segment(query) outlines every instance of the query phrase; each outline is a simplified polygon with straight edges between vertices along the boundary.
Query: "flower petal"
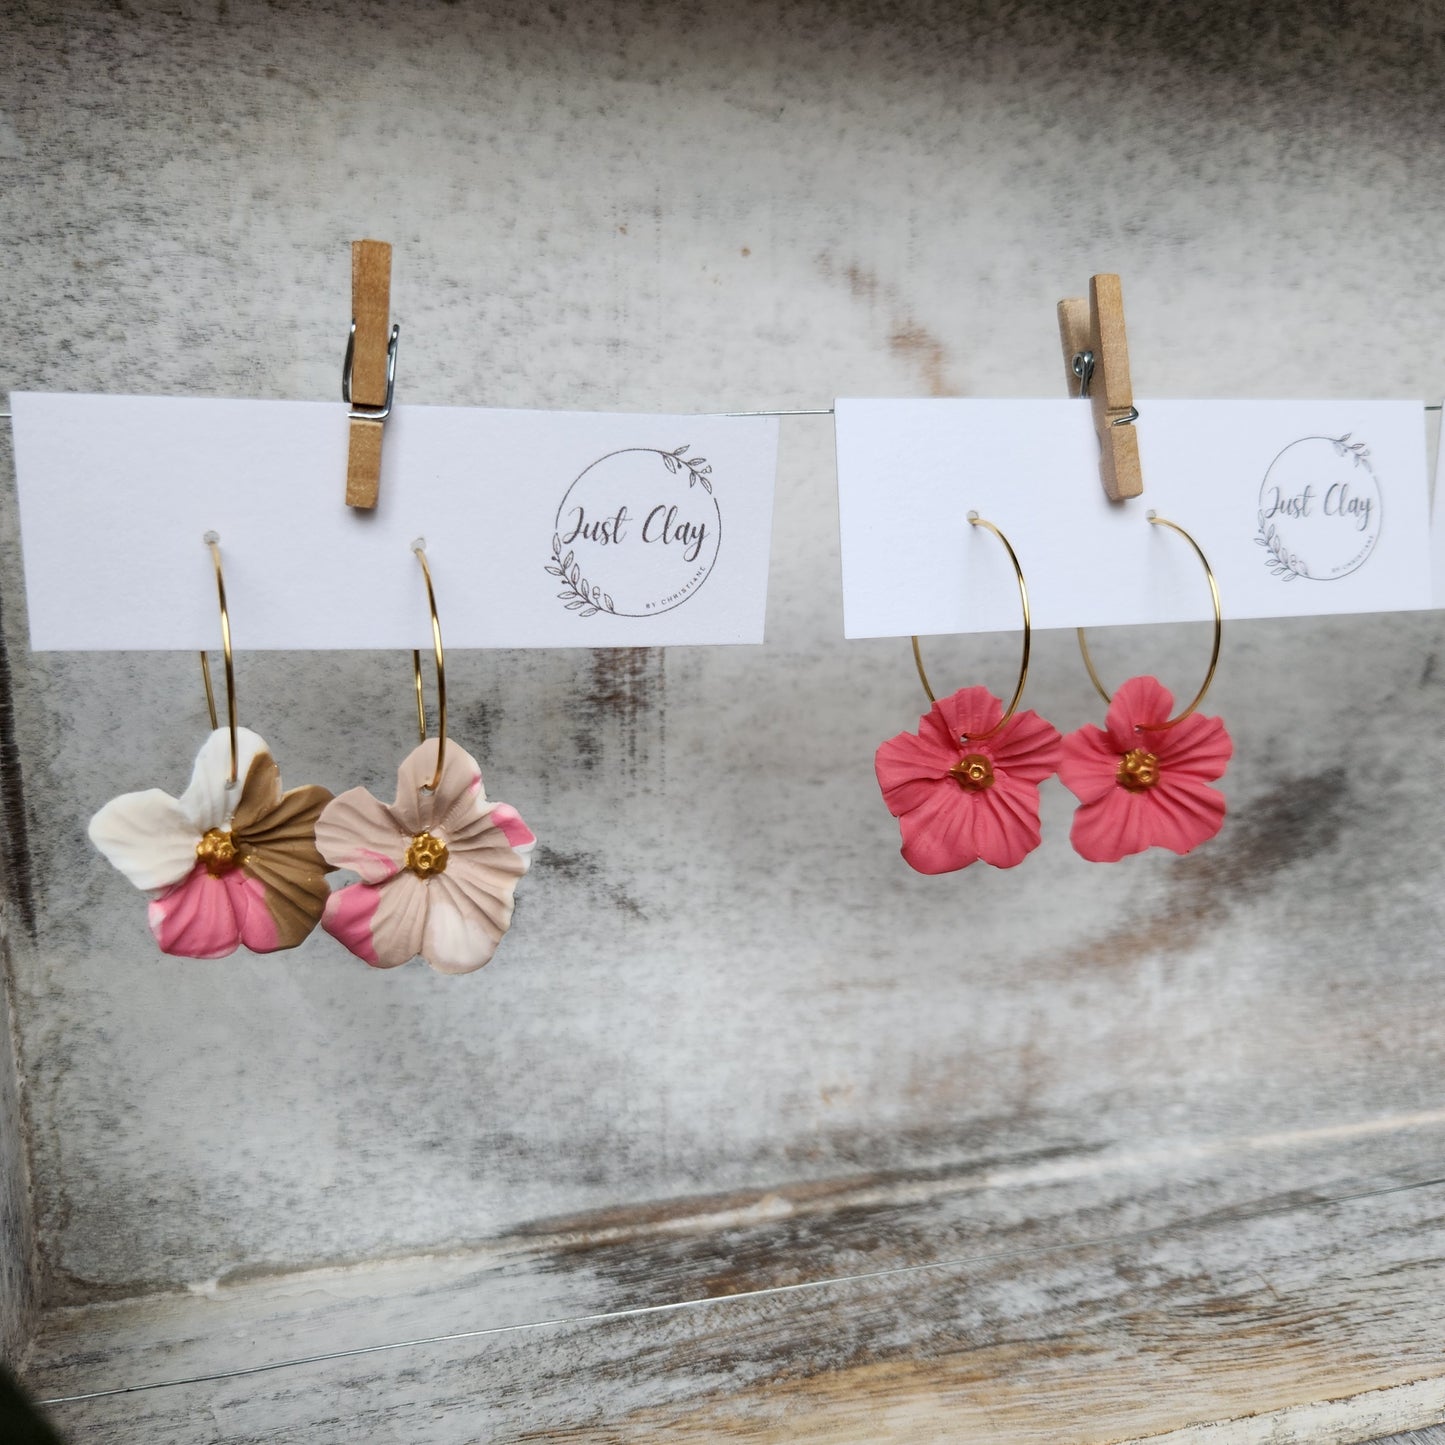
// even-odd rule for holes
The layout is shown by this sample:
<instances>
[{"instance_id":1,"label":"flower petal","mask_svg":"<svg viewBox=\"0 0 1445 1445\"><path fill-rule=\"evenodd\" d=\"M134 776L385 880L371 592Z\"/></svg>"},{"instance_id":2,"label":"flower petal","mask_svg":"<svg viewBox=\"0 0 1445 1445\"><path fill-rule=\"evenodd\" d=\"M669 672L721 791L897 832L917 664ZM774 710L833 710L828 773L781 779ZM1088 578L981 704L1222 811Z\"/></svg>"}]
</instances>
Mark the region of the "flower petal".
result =
<instances>
[{"instance_id":1,"label":"flower petal","mask_svg":"<svg viewBox=\"0 0 1445 1445\"><path fill-rule=\"evenodd\" d=\"M245 774L242 793L231 820L231 830L238 840L250 844L282 844L303 840L313 844L316 818L332 797L329 791L317 785L307 785L286 792L282 791L279 769L269 752L262 751L254 755Z\"/></svg>"},{"instance_id":2,"label":"flower petal","mask_svg":"<svg viewBox=\"0 0 1445 1445\"><path fill-rule=\"evenodd\" d=\"M437 744L435 740L424 741L403 761L398 772L398 789L394 810L398 819L413 833L460 825L468 810L477 807L485 800L480 769L476 760L448 738L445 748L442 776L434 792L429 790L436 766Z\"/></svg>"},{"instance_id":3,"label":"flower petal","mask_svg":"<svg viewBox=\"0 0 1445 1445\"><path fill-rule=\"evenodd\" d=\"M293 937L283 932L269 903L268 891L261 881L241 868L237 868L222 876L222 881L228 887L232 905L239 923L242 944L255 953L266 953L296 946L311 932L319 915L319 909L302 934Z\"/></svg>"},{"instance_id":4,"label":"flower petal","mask_svg":"<svg viewBox=\"0 0 1445 1445\"><path fill-rule=\"evenodd\" d=\"M427 915L430 902L429 885L409 870L403 870L385 883L376 886L377 900L370 919L370 943L374 966L388 968L404 964L421 953ZM351 887L368 887L363 884Z\"/></svg>"},{"instance_id":5,"label":"flower petal","mask_svg":"<svg viewBox=\"0 0 1445 1445\"><path fill-rule=\"evenodd\" d=\"M981 860L997 868L1013 868L1042 843L1037 784L1015 782L1009 777L996 774L995 785L979 796L983 807L975 826Z\"/></svg>"},{"instance_id":6,"label":"flower petal","mask_svg":"<svg viewBox=\"0 0 1445 1445\"><path fill-rule=\"evenodd\" d=\"M266 951L296 947L315 929L330 894L324 861L308 839L304 842L249 846L238 870L262 888L264 904L271 920L275 940Z\"/></svg>"},{"instance_id":7,"label":"flower petal","mask_svg":"<svg viewBox=\"0 0 1445 1445\"><path fill-rule=\"evenodd\" d=\"M1224 774L1232 754L1232 741L1221 719L1194 714L1171 730L1144 732L1144 744L1159 757L1161 776L1173 778L1183 776L1202 782L1213 782Z\"/></svg>"},{"instance_id":8,"label":"flower petal","mask_svg":"<svg viewBox=\"0 0 1445 1445\"><path fill-rule=\"evenodd\" d=\"M326 865L315 844L315 822L332 796L326 789L312 785L282 793L279 770L268 751L253 754L231 822L231 832L241 854L241 871L254 886L268 917L242 926L246 943L259 952L296 947L310 934L318 922L330 891L325 881ZM258 947L250 941L252 936L269 939L267 946Z\"/></svg>"},{"instance_id":9,"label":"flower petal","mask_svg":"<svg viewBox=\"0 0 1445 1445\"><path fill-rule=\"evenodd\" d=\"M923 804L903 815L899 823L903 839L902 857L917 871L930 875L955 871L980 860L1001 868L1014 867L1040 843L1037 790L1033 785L998 780L991 788L976 792L960 787L951 777L940 781Z\"/></svg>"},{"instance_id":10,"label":"flower petal","mask_svg":"<svg viewBox=\"0 0 1445 1445\"><path fill-rule=\"evenodd\" d=\"M933 710L941 729L950 742L956 745L960 736L979 737L997 725L1003 714L1003 702L982 685L961 689L949 696L936 701Z\"/></svg>"},{"instance_id":11,"label":"flower petal","mask_svg":"<svg viewBox=\"0 0 1445 1445\"><path fill-rule=\"evenodd\" d=\"M197 958L217 958L233 953L241 940L241 923L237 916L234 899L224 877L213 877L203 864L197 863L188 877L149 904L148 919L151 930L163 952L173 955Z\"/></svg>"},{"instance_id":12,"label":"flower petal","mask_svg":"<svg viewBox=\"0 0 1445 1445\"><path fill-rule=\"evenodd\" d=\"M463 913L480 915L488 919L498 941L510 926L516 884L529 867L530 857L507 846L488 849L473 849L454 854L444 875L438 875L447 881L446 893L461 895L455 901Z\"/></svg>"},{"instance_id":13,"label":"flower petal","mask_svg":"<svg viewBox=\"0 0 1445 1445\"><path fill-rule=\"evenodd\" d=\"M918 740L933 751L941 767L945 769L961 755L962 750L958 739L954 737L947 722L935 705L929 712L921 716L916 736Z\"/></svg>"},{"instance_id":14,"label":"flower petal","mask_svg":"<svg viewBox=\"0 0 1445 1445\"><path fill-rule=\"evenodd\" d=\"M1081 804L1075 813L1070 839L1075 851L1088 860L1098 862L1114 862L1152 846L1146 795L1114 786L1095 800Z\"/></svg>"},{"instance_id":15,"label":"flower petal","mask_svg":"<svg viewBox=\"0 0 1445 1445\"><path fill-rule=\"evenodd\" d=\"M358 873L364 882L374 884L384 881L401 870L410 838L395 810L382 803L363 788L358 787L336 796L322 810L315 827L315 843L328 864Z\"/></svg>"},{"instance_id":16,"label":"flower petal","mask_svg":"<svg viewBox=\"0 0 1445 1445\"><path fill-rule=\"evenodd\" d=\"M1182 855L1219 833L1227 810L1224 796L1215 789L1193 781L1171 783L1162 779L1154 788L1136 793L1118 786L1096 801L1082 804L1076 812L1070 840L1078 853L1094 862L1115 862L1153 847L1162 847Z\"/></svg>"},{"instance_id":17,"label":"flower petal","mask_svg":"<svg viewBox=\"0 0 1445 1445\"><path fill-rule=\"evenodd\" d=\"M903 859L916 871L931 875L960 870L977 861L980 855L974 836L972 798L951 778L944 778L935 783L920 805L903 814L900 820Z\"/></svg>"},{"instance_id":18,"label":"flower petal","mask_svg":"<svg viewBox=\"0 0 1445 1445\"><path fill-rule=\"evenodd\" d=\"M1118 771L1122 756L1110 734L1092 725L1087 724L1063 738L1058 769L1059 780L1085 804L1096 802L1118 786Z\"/></svg>"},{"instance_id":19,"label":"flower petal","mask_svg":"<svg viewBox=\"0 0 1445 1445\"><path fill-rule=\"evenodd\" d=\"M1217 835L1222 828L1227 809L1225 796L1215 788L1192 780L1181 780L1171 777L1162 779L1151 792L1155 815L1151 824L1155 844L1182 855Z\"/></svg>"},{"instance_id":20,"label":"flower petal","mask_svg":"<svg viewBox=\"0 0 1445 1445\"><path fill-rule=\"evenodd\" d=\"M1031 710L1015 714L996 736L982 741L980 745L991 756L996 774L1003 772L1016 782L1037 785L1057 771L1062 740L1060 733L1052 724Z\"/></svg>"},{"instance_id":21,"label":"flower petal","mask_svg":"<svg viewBox=\"0 0 1445 1445\"><path fill-rule=\"evenodd\" d=\"M931 729L926 737L904 732L881 744L875 754L875 771L886 805L896 817L924 804L942 779L955 786L947 771L961 757L961 750L954 745L940 744L938 737L939 729ZM926 717L919 726L922 732Z\"/></svg>"},{"instance_id":22,"label":"flower petal","mask_svg":"<svg viewBox=\"0 0 1445 1445\"><path fill-rule=\"evenodd\" d=\"M459 827L446 829L445 840L451 854L465 853L477 850L491 850L514 851L523 860L518 875L526 872L530 861L528 857L536 843L535 836L514 808L507 804L486 802L475 816L467 818Z\"/></svg>"},{"instance_id":23,"label":"flower petal","mask_svg":"<svg viewBox=\"0 0 1445 1445\"><path fill-rule=\"evenodd\" d=\"M196 851L199 835L176 799L156 788L118 796L98 811L90 821L88 835L98 850L139 889L150 890L169 887L182 881L197 864Z\"/></svg>"},{"instance_id":24,"label":"flower petal","mask_svg":"<svg viewBox=\"0 0 1445 1445\"><path fill-rule=\"evenodd\" d=\"M1173 696L1157 679L1150 676L1138 676L1129 679L1116 690L1106 716L1106 728L1121 754L1140 745L1139 734L1141 730L1155 731L1158 724L1169 719L1173 712Z\"/></svg>"},{"instance_id":25,"label":"flower petal","mask_svg":"<svg viewBox=\"0 0 1445 1445\"><path fill-rule=\"evenodd\" d=\"M180 805L199 836L212 828L224 827L230 820L241 795L242 785L249 776L252 762L258 754L268 752L265 742L254 732L245 728L237 728L239 784L230 785L230 732L224 727L214 731L202 746L196 759L190 784L179 799Z\"/></svg>"},{"instance_id":26,"label":"flower petal","mask_svg":"<svg viewBox=\"0 0 1445 1445\"><path fill-rule=\"evenodd\" d=\"M493 807L490 816L491 823L502 832L511 848L521 855L529 854L537 841L535 835L514 807L505 803L496 803Z\"/></svg>"},{"instance_id":27,"label":"flower petal","mask_svg":"<svg viewBox=\"0 0 1445 1445\"><path fill-rule=\"evenodd\" d=\"M359 882L333 891L326 902L321 922L323 928L356 955L372 966L379 966L372 935L373 919L381 897L381 888Z\"/></svg>"},{"instance_id":28,"label":"flower petal","mask_svg":"<svg viewBox=\"0 0 1445 1445\"><path fill-rule=\"evenodd\" d=\"M425 961L436 971L453 975L477 970L489 962L510 923L516 876L499 875L505 891L495 891L495 880L489 877L484 883L480 870L449 867L445 873L432 877L422 952ZM507 848L506 855L516 861L519 855ZM468 855L469 862L480 855Z\"/></svg>"}]
</instances>

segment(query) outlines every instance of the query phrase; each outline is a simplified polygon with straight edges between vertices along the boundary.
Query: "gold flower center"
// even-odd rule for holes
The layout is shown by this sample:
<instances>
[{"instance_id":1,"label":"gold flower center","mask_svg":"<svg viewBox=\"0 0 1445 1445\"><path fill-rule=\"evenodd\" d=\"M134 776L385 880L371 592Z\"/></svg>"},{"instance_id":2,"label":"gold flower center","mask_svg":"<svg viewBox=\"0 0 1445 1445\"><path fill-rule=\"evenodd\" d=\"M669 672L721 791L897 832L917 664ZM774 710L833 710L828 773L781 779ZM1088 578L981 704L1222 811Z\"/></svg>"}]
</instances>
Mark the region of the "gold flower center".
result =
<instances>
[{"instance_id":1,"label":"gold flower center","mask_svg":"<svg viewBox=\"0 0 1445 1445\"><path fill-rule=\"evenodd\" d=\"M977 754L968 754L949 769L950 774L966 789L973 791L981 791L993 785L995 780L990 761L987 757Z\"/></svg>"},{"instance_id":2,"label":"gold flower center","mask_svg":"<svg viewBox=\"0 0 1445 1445\"><path fill-rule=\"evenodd\" d=\"M413 836L405 857L406 867L423 879L445 871L448 860L448 849L444 842L427 831Z\"/></svg>"},{"instance_id":3,"label":"gold flower center","mask_svg":"<svg viewBox=\"0 0 1445 1445\"><path fill-rule=\"evenodd\" d=\"M1160 776L1158 758L1143 748L1130 750L1122 757L1116 774L1117 782L1131 792L1143 792L1153 787L1158 783Z\"/></svg>"},{"instance_id":4,"label":"gold flower center","mask_svg":"<svg viewBox=\"0 0 1445 1445\"><path fill-rule=\"evenodd\" d=\"M242 860L242 852L230 832L217 828L212 828L205 833L196 845L196 855L199 861L204 864L209 874L218 877L237 867Z\"/></svg>"}]
</instances>

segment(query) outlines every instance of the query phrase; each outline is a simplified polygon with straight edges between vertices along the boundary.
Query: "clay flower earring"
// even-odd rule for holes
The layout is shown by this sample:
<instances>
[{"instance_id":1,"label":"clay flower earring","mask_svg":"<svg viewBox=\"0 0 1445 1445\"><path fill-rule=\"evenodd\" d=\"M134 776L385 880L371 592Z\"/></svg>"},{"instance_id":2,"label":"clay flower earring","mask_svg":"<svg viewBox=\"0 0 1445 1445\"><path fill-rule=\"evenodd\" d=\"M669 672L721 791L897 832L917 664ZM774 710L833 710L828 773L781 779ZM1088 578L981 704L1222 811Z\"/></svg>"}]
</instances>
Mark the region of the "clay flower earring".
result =
<instances>
[{"instance_id":1,"label":"clay flower earring","mask_svg":"<svg viewBox=\"0 0 1445 1445\"><path fill-rule=\"evenodd\" d=\"M419 652L412 653L420 743L399 766L396 801L387 806L361 787L338 795L324 810L315 828L318 848L330 864L356 872L362 880L333 892L324 910L323 927L366 963L379 968L394 968L419 955L436 971L452 974L471 972L487 964L510 926L516 882L527 871L535 837L512 806L486 799L478 762L447 737L444 655L432 581L422 541L413 544L423 572L430 609L438 691L438 735L434 742L427 739Z\"/></svg>"},{"instance_id":2,"label":"clay flower earring","mask_svg":"<svg viewBox=\"0 0 1445 1445\"><path fill-rule=\"evenodd\" d=\"M1007 708L983 686L967 687L941 700L936 698L924 669L917 636L912 639L916 669L933 709L921 718L917 734L904 732L879 746L874 765L886 806L900 821L903 860L926 875L956 871L980 860L1000 868L1014 867L1041 842L1038 796L1040 784L1057 769L1061 734L1033 711L1017 712L1027 678L1031 638L1030 610L1023 574L1013 549L998 527L970 512L968 522L991 532L1003 543L1016 574L1023 614L1023 645L1019 679Z\"/></svg>"},{"instance_id":3,"label":"clay flower earring","mask_svg":"<svg viewBox=\"0 0 1445 1445\"><path fill-rule=\"evenodd\" d=\"M314 845L313 828L331 793L315 785L282 792L280 774L262 738L237 724L230 626L217 537L207 533L219 596L229 726L219 728L207 654L200 655L212 730L196 760L190 786L176 799L156 788L127 794L112 800L92 818L87 832L98 850L137 887L152 894L148 923L163 953L196 958L226 957L242 944L258 953L297 947L315 927L328 896L326 865Z\"/></svg>"},{"instance_id":4,"label":"clay flower earring","mask_svg":"<svg viewBox=\"0 0 1445 1445\"><path fill-rule=\"evenodd\" d=\"M1220 717L1202 717L1196 711L1212 683L1219 657L1222 634L1222 614L1216 581L1208 562L1194 538L1181 527L1150 512L1147 520L1184 536L1203 564L1212 599L1214 620L1213 650L1204 683L1188 706L1172 717L1173 695L1153 677L1137 676L1121 685L1111 699L1097 676L1082 628L1078 635L1086 669L1108 707L1104 730L1087 724L1064 739L1059 778L1080 800L1070 836L1077 853L1091 861L1112 862L1157 846L1182 855L1219 833L1227 810L1223 794L1210 785L1225 774L1233 745Z\"/></svg>"}]
</instances>

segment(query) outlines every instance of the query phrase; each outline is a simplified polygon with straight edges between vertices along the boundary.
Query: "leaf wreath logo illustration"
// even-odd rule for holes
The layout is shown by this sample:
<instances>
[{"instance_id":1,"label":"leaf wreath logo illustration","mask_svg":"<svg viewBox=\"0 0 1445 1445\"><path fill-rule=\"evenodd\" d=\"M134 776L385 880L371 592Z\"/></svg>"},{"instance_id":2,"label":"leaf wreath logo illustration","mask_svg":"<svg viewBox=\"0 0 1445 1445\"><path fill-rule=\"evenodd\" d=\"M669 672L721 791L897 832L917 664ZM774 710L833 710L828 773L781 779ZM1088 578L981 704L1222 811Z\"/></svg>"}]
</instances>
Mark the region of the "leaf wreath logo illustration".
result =
<instances>
[{"instance_id":1,"label":"leaf wreath logo illustration","mask_svg":"<svg viewBox=\"0 0 1445 1445\"><path fill-rule=\"evenodd\" d=\"M689 444L684 444L673 451L660 453L666 466L670 472L677 474L685 467L689 474L689 487L700 484L710 496L713 490L709 477L713 468L701 457L686 458L685 454L690 449Z\"/></svg>"},{"instance_id":2,"label":"leaf wreath logo illustration","mask_svg":"<svg viewBox=\"0 0 1445 1445\"><path fill-rule=\"evenodd\" d=\"M1266 548L1267 552L1266 564L1273 576L1289 581L1309 575L1307 568L1298 556L1288 551L1276 525L1266 517L1261 509L1258 513L1258 533L1254 539L1256 544Z\"/></svg>"},{"instance_id":3,"label":"leaf wreath logo illustration","mask_svg":"<svg viewBox=\"0 0 1445 1445\"><path fill-rule=\"evenodd\" d=\"M561 536L555 532L552 541L552 559L545 569L548 573L562 580L565 589L557 594L569 611L579 611L582 617L591 617L601 611L616 614L612 597L590 583L583 577L574 552L569 550L563 557Z\"/></svg>"},{"instance_id":4,"label":"leaf wreath logo illustration","mask_svg":"<svg viewBox=\"0 0 1445 1445\"><path fill-rule=\"evenodd\" d=\"M584 619L598 616L641 617L661 614L683 604L705 583L715 563L720 545L722 523L711 463L686 443L673 448L625 447L606 454L584 468L567 489L557 510L545 572L561 585L556 597L568 611Z\"/></svg>"},{"instance_id":5,"label":"leaf wreath logo illustration","mask_svg":"<svg viewBox=\"0 0 1445 1445\"><path fill-rule=\"evenodd\" d=\"M1347 432L1340 435L1316 435L1292 441L1274 457L1261 484L1253 542L1265 551L1264 563L1271 575L1287 583L1302 578L1313 581L1333 581L1352 574L1368 560L1378 539L1383 505L1382 487L1373 467L1370 447ZM1349 468L1341 468L1338 463L1348 460Z\"/></svg>"}]
</instances>

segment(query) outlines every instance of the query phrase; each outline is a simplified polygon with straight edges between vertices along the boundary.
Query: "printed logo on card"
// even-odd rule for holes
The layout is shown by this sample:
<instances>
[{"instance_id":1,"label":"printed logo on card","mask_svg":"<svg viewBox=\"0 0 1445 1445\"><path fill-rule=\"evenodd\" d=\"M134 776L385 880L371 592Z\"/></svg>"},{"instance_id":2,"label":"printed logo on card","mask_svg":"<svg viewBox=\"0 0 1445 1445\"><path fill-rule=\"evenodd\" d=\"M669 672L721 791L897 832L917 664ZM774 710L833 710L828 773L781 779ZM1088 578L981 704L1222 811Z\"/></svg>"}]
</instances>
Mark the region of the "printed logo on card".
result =
<instances>
[{"instance_id":1,"label":"printed logo on card","mask_svg":"<svg viewBox=\"0 0 1445 1445\"><path fill-rule=\"evenodd\" d=\"M1266 565L1274 576L1286 582L1301 578L1318 581L1338 580L1358 570L1368 560L1378 541L1382 515L1382 491L1371 464L1369 447L1346 433L1339 437L1311 436L1291 443L1272 460L1259 491L1257 544L1266 550Z\"/></svg>"},{"instance_id":2,"label":"printed logo on card","mask_svg":"<svg viewBox=\"0 0 1445 1445\"><path fill-rule=\"evenodd\" d=\"M587 466L567 488L555 515L551 555L545 570L560 583L559 602L582 618L605 614L630 617L654 616L673 610L691 599L709 578L717 559L723 523L706 459L688 456L688 444L674 449L626 448L611 452Z\"/></svg>"}]
</instances>

